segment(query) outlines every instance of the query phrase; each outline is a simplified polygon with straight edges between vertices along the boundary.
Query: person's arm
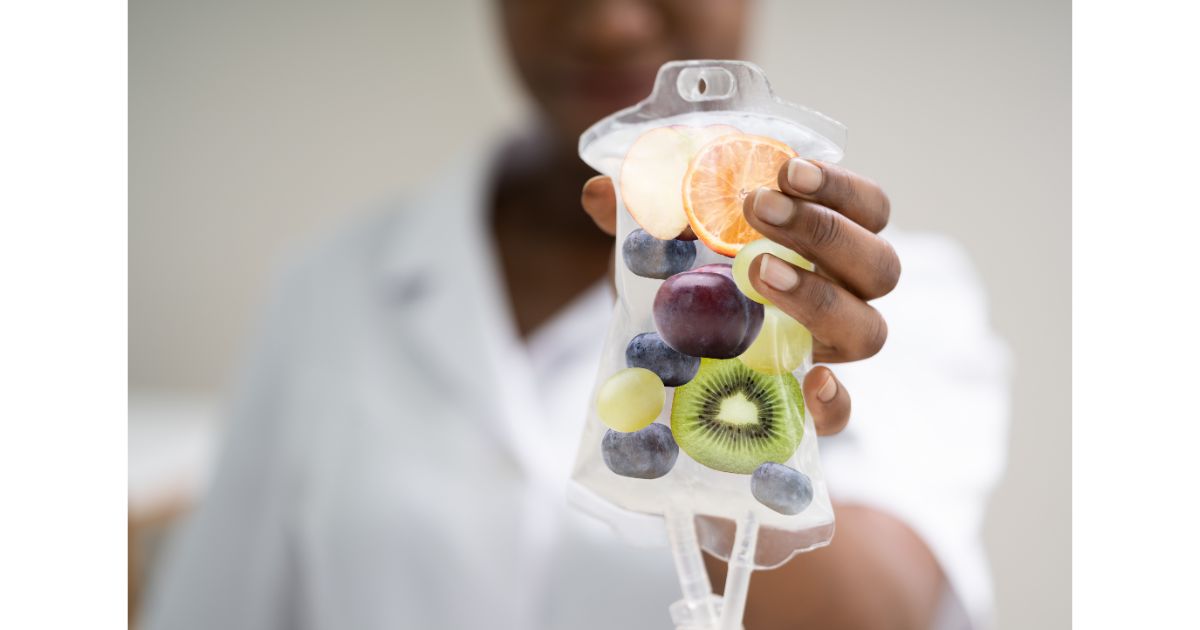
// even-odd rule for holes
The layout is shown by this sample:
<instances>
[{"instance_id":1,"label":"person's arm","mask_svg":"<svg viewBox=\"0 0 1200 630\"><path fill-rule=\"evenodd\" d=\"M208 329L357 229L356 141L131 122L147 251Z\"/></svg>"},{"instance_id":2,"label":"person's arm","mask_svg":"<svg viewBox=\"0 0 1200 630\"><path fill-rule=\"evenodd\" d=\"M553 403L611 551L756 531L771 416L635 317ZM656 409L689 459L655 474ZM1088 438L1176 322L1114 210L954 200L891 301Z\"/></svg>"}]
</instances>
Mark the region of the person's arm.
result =
<instances>
[{"instance_id":1,"label":"person's arm","mask_svg":"<svg viewBox=\"0 0 1200 630\"><path fill-rule=\"evenodd\" d=\"M748 630L819 628L826 630L915 630L929 627L941 596L944 580L938 563L923 541L908 527L895 518L871 507L835 504L837 532L829 547L798 555L778 569L753 572L743 626ZM706 554L705 559L714 587L720 592L725 579L726 563Z\"/></svg>"}]
</instances>

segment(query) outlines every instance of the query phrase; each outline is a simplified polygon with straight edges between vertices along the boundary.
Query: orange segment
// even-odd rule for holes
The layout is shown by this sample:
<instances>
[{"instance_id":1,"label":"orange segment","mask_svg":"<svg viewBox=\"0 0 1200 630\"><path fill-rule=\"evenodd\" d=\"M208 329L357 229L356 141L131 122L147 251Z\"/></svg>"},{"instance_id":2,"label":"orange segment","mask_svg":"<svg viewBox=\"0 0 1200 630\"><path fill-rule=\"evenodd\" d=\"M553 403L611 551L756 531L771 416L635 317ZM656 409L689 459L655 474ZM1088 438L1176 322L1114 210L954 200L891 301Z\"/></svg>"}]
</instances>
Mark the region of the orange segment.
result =
<instances>
[{"instance_id":1,"label":"orange segment","mask_svg":"<svg viewBox=\"0 0 1200 630\"><path fill-rule=\"evenodd\" d=\"M683 204L690 225L698 238L712 250L726 256L735 256L744 244L763 237L745 221L742 208L745 198L759 188L764 186L778 190L778 175L783 163L797 155L789 146L772 138L738 133L725 135L715 139L700 149L690 163L683 182Z\"/></svg>"}]
</instances>

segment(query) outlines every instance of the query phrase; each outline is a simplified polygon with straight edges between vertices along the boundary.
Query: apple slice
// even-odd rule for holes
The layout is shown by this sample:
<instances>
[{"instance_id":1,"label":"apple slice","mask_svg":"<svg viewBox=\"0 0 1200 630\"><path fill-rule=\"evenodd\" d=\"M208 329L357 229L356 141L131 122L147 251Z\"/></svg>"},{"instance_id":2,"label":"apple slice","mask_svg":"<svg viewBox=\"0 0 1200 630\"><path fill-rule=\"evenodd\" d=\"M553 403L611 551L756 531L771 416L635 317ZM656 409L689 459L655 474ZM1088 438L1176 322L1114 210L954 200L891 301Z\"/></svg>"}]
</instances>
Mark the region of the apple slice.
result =
<instances>
[{"instance_id":1,"label":"apple slice","mask_svg":"<svg viewBox=\"0 0 1200 630\"><path fill-rule=\"evenodd\" d=\"M689 222L683 206L682 183L692 157L702 146L720 136L741 133L737 128L726 125L712 125L701 127L682 125L653 128L642 134L629 149L622 163L619 181L622 199L629 213L645 231L656 238L666 240L678 238L688 230Z\"/></svg>"}]
</instances>

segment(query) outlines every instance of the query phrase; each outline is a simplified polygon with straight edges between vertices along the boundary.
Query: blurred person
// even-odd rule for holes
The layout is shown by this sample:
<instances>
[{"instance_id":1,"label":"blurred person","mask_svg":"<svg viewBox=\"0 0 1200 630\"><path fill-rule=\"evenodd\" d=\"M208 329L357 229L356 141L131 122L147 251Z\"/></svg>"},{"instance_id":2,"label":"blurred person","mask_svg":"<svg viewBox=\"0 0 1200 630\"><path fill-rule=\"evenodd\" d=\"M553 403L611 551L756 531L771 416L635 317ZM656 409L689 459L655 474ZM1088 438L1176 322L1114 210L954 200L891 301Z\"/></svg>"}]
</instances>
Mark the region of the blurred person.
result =
<instances>
[{"instance_id":1,"label":"blurred person","mask_svg":"<svg viewBox=\"0 0 1200 630\"><path fill-rule=\"evenodd\" d=\"M567 508L564 496L613 300L608 280L615 206L612 183L592 173L575 155L577 137L591 123L648 95L659 65L673 59L739 57L750 7L746 1L504 0L498 11L511 60L538 110L537 124L525 135L473 151L421 194L347 226L289 268L269 307L236 400L211 489L174 542L144 617L149 629L669 628L667 605L680 597L668 551L630 547L602 524ZM981 628L989 626L991 594L979 533L987 495L1001 473L1007 409L1006 352L987 324L983 291L962 249L944 237L886 229L890 202L877 184L845 168L799 160L781 171L781 192L751 195L746 206L747 220L771 239L811 253L823 275L806 274L774 258L751 280L762 293L814 331L817 361L843 365L815 367L802 384L820 434L822 456L837 515L837 534L829 547L798 556L779 569L753 574L745 628ZM707 558L715 584L722 584L723 562Z\"/></svg>"}]
</instances>

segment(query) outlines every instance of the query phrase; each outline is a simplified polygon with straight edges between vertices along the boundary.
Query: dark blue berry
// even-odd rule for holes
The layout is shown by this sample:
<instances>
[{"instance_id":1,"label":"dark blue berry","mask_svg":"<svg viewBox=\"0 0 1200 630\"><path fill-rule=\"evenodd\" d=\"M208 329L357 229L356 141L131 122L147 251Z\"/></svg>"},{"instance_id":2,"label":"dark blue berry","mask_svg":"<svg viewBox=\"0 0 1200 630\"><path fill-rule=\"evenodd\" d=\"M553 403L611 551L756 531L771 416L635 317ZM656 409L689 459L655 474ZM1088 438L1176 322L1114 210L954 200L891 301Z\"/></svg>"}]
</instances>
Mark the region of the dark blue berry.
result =
<instances>
[{"instance_id":1,"label":"dark blue berry","mask_svg":"<svg viewBox=\"0 0 1200 630\"><path fill-rule=\"evenodd\" d=\"M626 349L626 362L628 367L639 367L647 369L657 374L666 386L677 387L687 383L696 375L700 365L700 358L687 355L672 348L655 332L641 333L631 340Z\"/></svg>"},{"instance_id":2,"label":"dark blue berry","mask_svg":"<svg viewBox=\"0 0 1200 630\"><path fill-rule=\"evenodd\" d=\"M753 496L764 505L777 512L787 515L797 514L806 509L813 499L813 485L808 476L788 466L772 462L766 462L759 466L751 476L751 491Z\"/></svg>"},{"instance_id":3,"label":"dark blue berry","mask_svg":"<svg viewBox=\"0 0 1200 630\"><path fill-rule=\"evenodd\" d=\"M636 229L627 236L622 247L623 257L626 267L635 274L646 278L665 279L690 268L696 257L696 248L694 242L690 241L657 239L640 229Z\"/></svg>"},{"instance_id":4,"label":"dark blue berry","mask_svg":"<svg viewBox=\"0 0 1200 630\"><path fill-rule=\"evenodd\" d=\"M618 432L610 429L605 434L602 441L602 456L607 466L615 473L622 476L645 479L654 479L666 475L675 464L679 449L667 425L655 423L639 431L630 433Z\"/></svg>"}]
</instances>

